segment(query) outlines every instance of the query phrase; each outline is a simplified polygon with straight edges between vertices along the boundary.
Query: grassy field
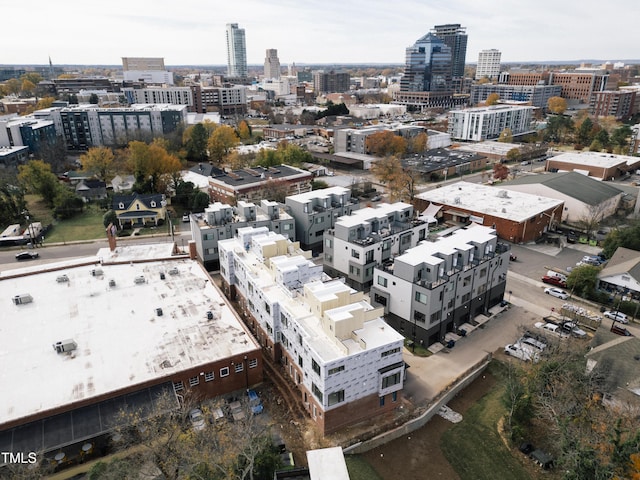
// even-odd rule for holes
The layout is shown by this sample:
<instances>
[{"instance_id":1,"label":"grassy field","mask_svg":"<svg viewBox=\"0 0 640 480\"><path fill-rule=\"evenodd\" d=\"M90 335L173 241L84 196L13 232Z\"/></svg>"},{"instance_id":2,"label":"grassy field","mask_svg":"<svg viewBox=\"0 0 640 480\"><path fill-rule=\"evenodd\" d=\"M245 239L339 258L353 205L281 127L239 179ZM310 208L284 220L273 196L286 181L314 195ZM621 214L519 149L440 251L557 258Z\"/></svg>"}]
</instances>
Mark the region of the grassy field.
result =
<instances>
[{"instance_id":1,"label":"grassy field","mask_svg":"<svg viewBox=\"0 0 640 480\"><path fill-rule=\"evenodd\" d=\"M345 455L345 459L350 479L353 480L382 480L382 479L365 459L357 455Z\"/></svg>"},{"instance_id":2,"label":"grassy field","mask_svg":"<svg viewBox=\"0 0 640 480\"><path fill-rule=\"evenodd\" d=\"M462 480L491 480L500 479L521 480L531 480L530 474L512 454L506 447L499 435L496 426L499 420L506 413L501 398L505 387L498 383L495 388L467 411L462 422L455 425L442 436L441 448L445 456Z\"/></svg>"}]
</instances>

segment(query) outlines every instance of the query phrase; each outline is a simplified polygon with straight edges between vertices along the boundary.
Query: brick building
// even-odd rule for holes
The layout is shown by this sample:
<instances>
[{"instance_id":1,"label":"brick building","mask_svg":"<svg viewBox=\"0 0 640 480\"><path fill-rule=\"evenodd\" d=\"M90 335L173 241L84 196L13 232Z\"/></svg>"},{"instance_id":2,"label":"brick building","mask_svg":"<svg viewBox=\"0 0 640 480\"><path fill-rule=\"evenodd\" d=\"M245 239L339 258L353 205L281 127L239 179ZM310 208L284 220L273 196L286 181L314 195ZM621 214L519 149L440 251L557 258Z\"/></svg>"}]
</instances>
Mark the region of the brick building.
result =
<instances>
[{"instance_id":1,"label":"brick building","mask_svg":"<svg viewBox=\"0 0 640 480\"><path fill-rule=\"evenodd\" d=\"M546 167L547 171L576 171L601 180L609 180L621 177L627 173L634 171L640 168L640 158L635 157L598 152L591 152L571 153L561 154L548 159Z\"/></svg>"}]
</instances>

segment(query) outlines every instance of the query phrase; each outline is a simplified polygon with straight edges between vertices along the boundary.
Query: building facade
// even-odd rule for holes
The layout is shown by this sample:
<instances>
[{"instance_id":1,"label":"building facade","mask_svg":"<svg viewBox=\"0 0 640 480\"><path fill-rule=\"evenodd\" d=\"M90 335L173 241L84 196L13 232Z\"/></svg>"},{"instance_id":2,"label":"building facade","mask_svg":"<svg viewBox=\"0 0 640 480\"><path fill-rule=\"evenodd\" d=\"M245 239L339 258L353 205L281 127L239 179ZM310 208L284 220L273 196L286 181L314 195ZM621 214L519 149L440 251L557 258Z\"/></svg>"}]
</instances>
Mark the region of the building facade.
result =
<instances>
[{"instance_id":1,"label":"building facade","mask_svg":"<svg viewBox=\"0 0 640 480\"><path fill-rule=\"evenodd\" d=\"M456 231L449 236L440 238L434 242L426 241L395 258L393 262L374 268L375 281L369 294L373 305L384 307L388 323L412 341L425 347L444 340L446 333L459 331L477 315L484 314L503 299L509 262L509 246L498 242L498 238L492 228L475 225Z\"/></svg>"},{"instance_id":2,"label":"building facade","mask_svg":"<svg viewBox=\"0 0 640 480\"><path fill-rule=\"evenodd\" d=\"M201 90L202 99L201 100L203 111L210 112L218 112L223 115L245 114L248 110L247 90L245 86L216 87L202 87Z\"/></svg>"},{"instance_id":3,"label":"building facade","mask_svg":"<svg viewBox=\"0 0 640 480\"><path fill-rule=\"evenodd\" d=\"M35 154L42 148L53 144L56 140L56 129L53 121L38 119L30 115L29 117L13 117L6 119L0 119L0 147L28 147L29 153Z\"/></svg>"},{"instance_id":4,"label":"building facade","mask_svg":"<svg viewBox=\"0 0 640 480\"><path fill-rule=\"evenodd\" d=\"M264 79L280 79L281 73L281 68L279 59L278 54L276 49L267 49L265 58L264 67Z\"/></svg>"},{"instance_id":5,"label":"building facade","mask_svg":"<svg viewBox=\"0 0 640 480\"><path fill-rule=\"evenodd\" d=\"M334 136L334 151L337 153L346 152L350 152L362 154L370 154L367 144L367 138L373 134L388 131L406 138L411 138L426 131L421 126L397 124L398 125L384 125L376 125L358 129L353 129L349 128L336 130Z\"/></svg>"},{"instance_id":6,"label":"building facade","mask_svg":"<svg viewBox=\"0 0 640 480\"><path fill-rule=\"evenodd\" d=\"M335 223L335 227L324 232L323 258L325 272L334 277L339 276L343 277L348 285L355 289L366 291L371 287L374 277L374 268L405 252L427 238L430 223L434 227L437 223L436 219L416 218L412 205L401 202L391 204L383 203L374 208L369 207L354 211L351 215L339 217Z\"/></svg>"},{"instance_id":7,"label":"building facade","mask_svg":"<svg viewBox=\"0 0 640 480\"><path fill-rule=\"evenodd\" d=\"M247 66L245 30L238 27L236 23L226 24L227 65L227 77L235 77L246 78L248 74Z\"/></svg>"},{"instance_id":8,"label":"building facade","mask_svg":"<svg viewBox=\"0 0 640 480\"><path fill-rule=\"evenodd\" d=\"M220 241L220 270L223 281L223 290L240 304L246 323L256 336L265 354L280 363L299 391L298 399L323 435L390 411L397 406L402 394L405 367L402 357L403 338L380 318L384 309L372 307L363 294L347 286L342 281L329 279L322 271L322 266L313 263L308 252L299 251L297 244L263 228L248 228L238 230L237 238Z\"/></svg>"},{"instance_id":9,"label":"building facade","mask_svg":"<svg viewBox=\"0 0 640 480\"><path fill-rule=\"evenodd\" d=\"M611 180L623 176L640 168L640 158L632 156L618 155L599 152L582 152L578 153L568 152L547 159L546 170L552 172L577 171L597 179L604 180Z\"/></svg>"},{"instance_id":10,"label":"building facade","mask_svg":"<svg viewBox=\"0 0 640 480\"><path fill-rule=\"evenodd\" d=\"M360 207L358 199L351 196L351 191L346 188L336 186L307 192L296 195L289 196L285 199L285 203L295 220L296 230L296 237L301 243L304 248L322 249L323 236L325 231L334 227L338 218L344 215L349 215Z\"/></svg>"},{"instance_id":11,"label":"building facade","mask_svg":"<svg viewBox=\"0 0 640 480\"><path fill-rule=\"evenodd\" d=\"M509 128L514 136L531 133L534 131L532 125L534 107L526 106L493 105L486 107L479 107L450 111L449 116L448 132L453 139L469 141L481 141L493 139L497 139L505 129Z\"/></svg>"},{"instance_id":12,"label":"building facade","mask_svg":"<svg viewBox=\"0 0 640 480\"><path fill-rule=\"evenodd\" d=\"M450 94L452 89L451 82L453 66L452 49L440 38L431 33L419 38L412 46L406 48L405 67L404 74L401 79L400 92L423 92L446 93Z\"/></svg>"},{"instance_id":13,"label":"building facade","mask_svg":"<svg viewBox=\"0 0 640 480\"><path fill-rule=\"evenodd\" d=\"M583 72L550 72L549 84L554 85L560 85L562 88L561 96L566 99L589 105L592 97L596 92L605 91L607 86L608 75L595 73Z\"/></svg>"},{"instance_id":14,"label":"building facade","mask_svg":"<svg viewBox=\"0 0 640 480\"><path fill-rule=\"evenodd\" d=\"M478 84L472 86L470 92L470 104L475 105L485 102L490 94L494 93L500 96L500 101L507 103L512 102L525 102L535 107L546 109L547 107L549 98L561 95L562 87L558 85L517 85L495 84Z\"/></svg>"},{"instance_id":15,"label":"building facade","mask_svg":"<svg viewBox=\"0 0 640 480\"><path fill-rule=\"evenodd\" d=\"M322 70L313 72L313 85L315 94L317 95L334 92L339 93L348 92L350 89L350 74L347 72L337 72L333 70L326 72Z\"/></svg>"},{"instance_id":16,"label":"building facade","mask_svg":"<svg viewBox=\"0 0 640 480\"><path fill-rule=\"evenodd\" d=\"M196 249L199 260L208 268L215 268L219 263L218 241L235 237L238 229L248 226L257 227L265 226L272 232L279 233L289 240L295 241L295 223L293 217L287 213L281 204L263 199L259 205L242 201L239 201L235 207L217 202L209 205L202 214L193 214L189 215L192 238L196 245Z\"/></svg>"},{"instance_id":17,"label":"building facade","mask_svg":"<svg viewBox=\"0 0 640 480\"><path fill-rule=\"evenodd\" d=\"M196 112L193 89L190 87L161 86L163 87L156 87L134 88L128 87L122 88L121 91L129 104L159 104L186 105L189 112Z\"/></svg>"},{"instance_id":18,"label":"building facade","mask_svg":"<svg viewBox=\"0 0 640 480\"><path fill-rule=\"evenodd\" d=\"M497 79L500 73L501 61L501 52L496 49L491 49L487 50L483 50L479 52L475 76L475 80L479 80L483 78Z\"/></svg>"},{"instance_id":19,"label":"building facade","mask_svg":"<svg viewBox=\"0 0 640 480\"><path fill-rule=\"evenodd\" d=\"M608 91L595 92L591 97L590 104L590 112L596 116L611 116L620 121L627 120L636 113L636 98L639 92L633 91Z\"/></svg>"}]
</instances>

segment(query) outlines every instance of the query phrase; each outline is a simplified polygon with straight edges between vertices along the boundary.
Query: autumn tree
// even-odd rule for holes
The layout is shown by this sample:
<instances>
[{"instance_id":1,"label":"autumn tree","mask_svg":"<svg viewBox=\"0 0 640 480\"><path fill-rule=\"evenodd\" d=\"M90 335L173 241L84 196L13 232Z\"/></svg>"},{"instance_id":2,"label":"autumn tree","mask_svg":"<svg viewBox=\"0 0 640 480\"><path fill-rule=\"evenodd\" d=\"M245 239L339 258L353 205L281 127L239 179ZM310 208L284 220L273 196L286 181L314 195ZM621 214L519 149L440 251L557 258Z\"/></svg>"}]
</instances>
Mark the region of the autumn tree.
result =
<instances>
[{"instance_id":1,"label":"autumn tree","mask_svg":"<svg viewBox=\"0 0 640 480\"><path fill-rule=\"evenodd\" d=\"M558 115L562 115L566 111L567 107L567 103L564 98L557 96L548 98L547 107L549 110L551 112Z\"/></svg>"},{"instance_id":2,"label":"autumn tree","mask_svg":"<svg viewBox=\"0 0 640 480\"><path fill-rule=\"evenodd\" d=\"M500 134L498 138L498 142L507 143L512 143L513 141L513 135L512 130L508 127L506 127Z\"/></svg>"},{"instance_id":3,"label":"autumn tree","mask_svg":"<svg viewBox=\"0 0 640 480\"><path fill-rule=\"evenodd\" d=\"M609 258L613 255L618 247L623 247L634 250L640 250L640 221L636 220L629 223L628 226L614 229L607 235L603 243L603 251L606 257Z\"/></svg>"},{"instance_id":4,"label":"autumn tree","mask_svg":"<svg viewBox=\"0 0 640 480\"><path fill-rule=\"evenodd\" d=\"M403 137L389 130L379 131L368 136L365 141L366 151L372 155L379 157L398 156L402 156L407 149L407 142Z\"/></svg>"},{"instance_id":5,"label":"autumn tree","mask_svg":"<svg viewBox=\"0 0 640 480\"><path fill-rule=\"evenodd\" d=\"M155 139L150 145L139 141L133 141L129 143L126 154L128 169L132 172L136 179L134 190L139 193L166 193L167 189L171 183L171 175L181 170L182 166L179 160L176 156L169 153L161 140Z\"/></svg>"},{"instance_id":6,"label":"autumn tree","mask_svg":"<svg viewBox=\"0 0 640 480\"><path fill-rule=\"evenodd\" d=\"M553 115L548 117L546 128L544 134L544 140L550 142L560 142L564 141L566 135L574 130L574 125L571 118L560 115Z\"/></svg>"},{"instance_id":7,"label":"autumn tree","mask_svg":"<svg viewBox=\"0 0 640 480\"><path fill-rule=\"evenodd\" d=\"M493 179L498 181L503 180L507 178L509 174L509 170L507 166L501 163L495 163L493 166Z\"/></svg>"},{"instance_id":8,"label":"autumn tree","mask_svg":"<svg viewBox=\"0 0 640 480\"><path fill-rule=\"evenodd\" d=\"M103 147L98 147L90 148L87 153L81 156L80 159L83 169L84 170L94 175L101 180L106 181L111 177L114 171L114 154L110 148L102 146Z\"/></svg>"},{"instance_id":9,"label":"autumn tree","mask_svg":"<svg viewBox=\"0 0 640 480\"><path fill-rule=\"evenodd\" d=\"M412 198L415 194L415 190L417 178L417 174L405 171L399 158L391 156L388 156L377 160L372 164L371 171L378 181L380 183L386 186L389 194L390 201L394 201Z\"/></svg>"},{"instance_id":10,"label":"autumn tree","mask_svg":"<svg viewBox=\"0 0 640 480\"><path fill-rule=\"evenodd\" d=\"M24 79L21 84L21 90L24 94L29 95L33 95L34 92L36 87L34 83L27 79Z\"/></svg>"},{"instance_id":11,"label":"autumn tree","mask_svg":"<svg viewBox=\"0 0 640 480\"><path fill-rule=\"evenodd\" d=\"M21 90L22 82L15 78L11 78L4 83L4 87L5 91L9 94L18 94Z\"/></svg>"},{"instance_id":12,"label":"autumn tree","mask_svg":"<svg viewBox=\"0 0 640 480\"><path fill-rule=\"evenodd\" d=\"M263 186L262 189L264 198L275 202L284 203L287 195L289 195L289 187L287 182L281 179L277 179L269 178Z\"/></svg>"},{"instance_id":13,"label":"autumn tree","mask_svg":"<svg viewBox=\"0 0 640 480\"><path fill-rule=\"evenodd\" d=\"M244 142L251 139L252 131L251 133L251 128L247 122L246 120L242 120L238 125L237 134L240 139Z\"/></svg>"},{"instance_id":14,"label":"autumn tree","mask_svg":"<svg viewBox=\"0 0 640 480\"><path fill-rule=\"evenodd\" d=\"M521 154L519 149L514 147L507 152L506 157L507 161L512 162L517 162L521 158Z\"/></svg>"},{"instance_id":15,"label":"autumn tree","mask_svg":"<svg viewBox=\"0 0 640 480\"><path fill-rule=\"evenodd\" d=\"M27 192L38 194L48 206L53 207L59 184L57 177L52 173L50 165L40 160L30 160L27 164L18 166L18 179L21 185L25 188Z\"/></svg>"},{"instance_id":16,"label":"autumn tree","mask_svg":"<svg viewBox=\"0 0 640 480\"><path fill-rule=\"evenodd\" d=\"M428 148L428 136L426 132L422 132L417 135L411 138L407 142L407 148L410 153L421 153L425 152Z\"/></svg>"},{"instance_id":17,"label":"autumn tree","mask_svg":"<svg viewBox=\"0 0 640 480\"><path fill-rule=\"evenodd\" d=\"M210 137L209 137L207 145L211 158L219 164L223 163L224 159L234 147L238 146L239 140L235 131L232 127L225 125L221 125L213 131Z\"/></svg>"},{"instance_id":18,"label":"autumn tree","mask_svg":"<svg viewBox=\"0 0 640 480\"><path fill-rule=\"evenodd\" d=\"M25 81L25 80L30 82L36 86L39 82L43 81L43 77L39 73L33 72L27 72L20 77L20 80Z\"/></svg>"},{"instance_id":19,"label":"autumn tree","mask_svg":"<svg viewBox=\"0 0 640 480\"><path fill-rule=\"evenodd\" d=\"M492 93L488 95L486 100L485 103L487 106L496 105L500 99L500 97L498 93Z\"/></svg>"}]
</instances>

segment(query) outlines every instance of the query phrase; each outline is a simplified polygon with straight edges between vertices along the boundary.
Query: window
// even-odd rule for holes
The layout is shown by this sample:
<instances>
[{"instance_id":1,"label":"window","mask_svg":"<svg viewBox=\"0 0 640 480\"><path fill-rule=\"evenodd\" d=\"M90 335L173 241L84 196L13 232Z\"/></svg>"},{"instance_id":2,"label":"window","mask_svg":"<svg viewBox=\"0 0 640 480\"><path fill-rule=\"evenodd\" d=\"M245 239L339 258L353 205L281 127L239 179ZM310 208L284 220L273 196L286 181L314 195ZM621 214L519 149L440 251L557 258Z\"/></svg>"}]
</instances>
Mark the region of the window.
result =
<instances>
[{"instance_id":1,"label":"window","mask_svg":"<svg viewBox=\"0 0 640 480\"><path fill-rule=\"evenodd\" d=\"M350 265L349 268L349 273L352 275L360 276L360 268Z\"/></svg>"},{"instance_id":2,"label":"window","mask_svg":"<svg viewBox=\"0 0 640 480\"><path fill-rule=\"evenodd\" d=\"M265 309L268 314L272 313L271 312L270 310L270 306L269 304L265 302Z\"/></svg>"},{"instance_id":3,"label":"window","mask_svg":"<svg viewBox=\"0 0 640 480\"><path fill-rule=\"evenodd\" d=\"M251 368L256 368L258 364L258 359L254 359L256 358L252 359L249 359L248 364L250 369Z\"/></svg>"},{"instance_id":4,"label":"window","mask_svg":"<svg viewBox=\"0 0 640 480\"><path fill-rule=\"evenodd\" d=\"M193 387L198 385L199 383L199 377L197 376L193 377L190 377L189 379L189 383L190 387Z\"/></svg>"},{"instance_id":5,"label":"window","mask_svg":"<svg viewBox=\"0 0 640 480\"><path fill-rule=\"evenodd\" d=\"M378 276L378 280L377 283L382 286L385 287L387 287L387 278L380 276Z\"/></svg>"},{"instance_id":6,"label":"window","mask_svg":"<svg viewBox=\"0 0 640 480\"><path fill-rule=\"evenodd\" d=\"M152 208L156 208L156 203L155 201L151 201L150 204L150 205Z\"/></svg>"},{"instance_id":7,"label":"window","mask_svg":"<svg viewBox=\"0 0 640 480\"><path fill-rule=\"evenodd\" d=\"M398 348L391 349L387 351L382 352L381 354L381 358L384 358L388 356L393 354L398 353L402 350L398 347Z\"/></svg>"},{"instance_id":8,"label":"window","mask_svg":"<svg viewBox=\"0 0 640 480\"><path fill-rule=\"evenodd\" d=\"M385 389L393 386L400 383L401 379L401 372L397 372L393 374L382 378L382 388Z\"/></svg>"},{"instance_id":9,"label":"window","mask_svg":"<svg viewBox=\"0 0 640 480\"><path fill-rule=\"evenodd\" d=\"M288 320L286 316L282 313L281 314L281 322L282 324L285 328L288 327Z\"/></svg>"},{"instance_id":10,"label":"window","mask_svg":"<svg viewBox=\"0 0 640 480\"><path fill-rule=\"evenodd\" d=\"M320 375L320 368L319 364L314 360L316 359L312 359L312 368L314 372L318 375Z\"/></svg>"},{"instance_id":11,"label":"window","mask_svg":"<svg viewBox=\"0 0 640 480\"><path fill-rule=\"evenodd\" d=\"M283 230L286 231L291 230L293 226L292 224L284 224L283 226Z\"/></svg>"},{"instance_id":12,"label":"window","mask_svg":"<svg viewBox=\"0 0 640 480\"><path fill-rule=\"evenodd\" d=\"M415 296L415 300L420 303L425 304L427 303L427 295L424 293L416 291Z\"/></svg>"},{"instance_id":13,"label":"window","mask_svg":"<svg viewBox=\"0 0 640 480\"><path fill-rule=\"evenodd\" d=\"M321 216L317 217L316 216L315 223L318 224L322 223L323 219L323 217Z\"/></svg>"},{"instance_id":14,"label":"window","mask_svg":"<svg viewBox=\"0 0 640 480\"><path fill-rule=\"evenodd\" d=\"M479 277L482 278L486 276L487 272L487 268L485 267L486 268L482 268L480 271Z\"/></svg>"},{"instance_id":15,"label":"window","mask_svg":"<svg viewBox=\"0 0 640 480\"><path fill-rule=\"evenodd\" d=\"M354 249L352 249L351 256L354 258L359 259L360 257L360 252Z\"/></svg>"},{"instance_id":16,"label":"window","mask_svg":"<svg viewBox=\"0 0 640 480\"><path fill-rule=\"evenodd\" d=\"M328 405L331 406L344 401L344 390L341 390L337 392L334 392L328 395Z\"/></svg>"},{"instance_id":17,"label":"window","mask_svg":"<svg viewBox=\"0 0 640 480\"><path fill-rule=\"evenodd\" d=\"M463 287L465 287L469 285L471 281L471 276L468 276L463 279Z\"/></svg>"},{"instance_id":18,"label":"window","mask_svg":"<svg viewBox=\"0 0 640 480\"><path fill-rule=\"evenodd\" d=\"M234 365L235 373L239 373L243 371L244 371L244 364L242 363L237 363Z\"/></svg>"},{"instance_id":19,"label":"window","mask_svg":"<svg viewBox=\"0 0 640 480\"><path fill-rule=\"evenodd\" d=\"M174 390L175 392L179 392L184 390L184 386L182 381L178 381L173 383Z\"/></svg>"},{"instance_id":20,"label":"window","mask_svg":"<svg viewBox=\"0 0 640 480\"><path fill-rule=\"evenodd\" d=\"M416 311L414 311L414 319L416 322L425 323L426 319L426 315L422 312Z\"/></svg>"},{"instance_id":21,"label":"window","mask_svg":"<svg viewBox=\"0 0 640 480\"><path fill-rule=\"evenodd\" d=\"M381 396L380 398L379 396L379 403L380 407L383 407L385 404L385 396Z\"/></svg>"},{"instance_id":22,"label":"window","mask_svg":"<svg viewBox=\"0 0 640 480\"><path fill-rule=\"evenodd\" d=\"M331 375L338 373L345 370L345 369L344 365L340 365L342 366L335 367L328 370L328 374Z\"/></svg>"},{"instance_id":23,"label":"window","mask_svg":"<svg viewBox=\"0 0 640 480\"><path fill-rule=\"evenodd\" d=\"M209 233L204 235L204 240L206 241L210 240L214 240L215 237L213 233Z\"/></svg>"},{"instance_id":24,"label":"window","mask_svg":"<svg viewBox=\"0 0 640 480\"><path fill-rule=\"evenodd\" d=\"M214 380L214 373L212 372L206 372L205 375L205 382L209 382Z\"/></svg>"},{"instance_id":25,"label":"window","mask_svg":"<svg viewBox=\"0 0 640 480\"><path fill-rule=\"evenodd\" d=\"M430 315L430 323L433 323L440 320L441 318L441 312L439 309L438 311Z\"/></svg>"},{"instance_id":26,"label":"window","mask_svg":"<svg viewBox=\"0 0 640 480\"><path fill-rule=\"evenodd\" d=\"M224 377L229 376L229 367L224 367L220 369L220 377Z\"/></svg>"},{"instance_id":27,"label":"window","mask_svg":"<svg viewBox=\"0 0 640 480\"><path fill-rule=\"evenodd\" d=\"M299 355L298 358L298 364L302 369L303 367L303 359L301 355Z\"/></svg>"},{"instance_id":28,"label":"window","mask_svg":"<svg viewBox=\"0 0 640 480\"><path fill-rule=\"evenodd\" d=\"M325 240L325 246L329 248L332 248L333 244L332 239L328 238L326 239Z\"/></svg>"},{"instance_id":29,"label":"window","mask_svg":"<svg viewBox=\"0 0 640 480\"><path fill-rule=\"evenodd\" d=\"M379 304L385 306L387 305L387 299L383 296L376 293L374 295L374 301Z\"/></svg>"},{"instance_id":30,"label":"window","mask_svg":"<svg viewBox=\"0 0 640 480\"><path fill-rule=\"evenodd\" d=\"M392 401L395 402L397 401L397 391L393 391L395 392L392 392Z\"/></svg>"},{"instance_id":31,"label":"window","mask_svg":"<svg viewBox=\"0 0 640 480\"><path fill-rule=\"evenodd\" d=\"M323 398L323 394L321 390L317 387L315 383L312 383L312 392L318 399L322 404Z\"/></svg>"},{"instance_id":32,"label":"window","mask_svg":"<svg viewBox=\"0 0 640 480\"><path fill-rule=\"evenodd\" d=\"M469 293L463 295L461 299L461 302L464 303L468 302L470 299L471 295L470 291Z\"/></svg>"}]
</instances>

